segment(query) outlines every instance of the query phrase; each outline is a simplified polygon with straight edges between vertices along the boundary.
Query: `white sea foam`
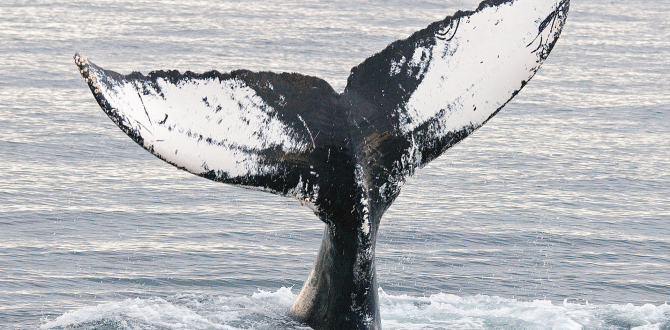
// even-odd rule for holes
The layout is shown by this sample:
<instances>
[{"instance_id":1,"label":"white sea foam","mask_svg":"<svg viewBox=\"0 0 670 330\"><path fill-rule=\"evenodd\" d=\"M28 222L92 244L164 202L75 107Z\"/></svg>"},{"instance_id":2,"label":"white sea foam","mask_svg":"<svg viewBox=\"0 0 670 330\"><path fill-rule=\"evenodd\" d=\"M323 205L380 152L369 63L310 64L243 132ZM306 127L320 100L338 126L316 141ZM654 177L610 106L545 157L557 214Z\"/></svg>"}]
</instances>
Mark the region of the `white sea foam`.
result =
<instances>
[{"instance_id":1,"label":"white sea foam","mask_svg":"<svg viewBox=\"0 0 670 330\"><path fill-rule=\"evenodd\" d=\"M97 325L105 325L120 329L151 329L158 328L181 329L235 329L228 326L211 322L204 316L185 306L179 306L159 298L147 299L136 298L114 303L101 304L97 306L66 313L55 320L48 322L40 328L45 329L54 329L78 327L84 328Z\"/></svg>"},{"instance_id":2,"label":"white sea foam","mask_svg":"<svg viewBox=\"0 0 670 330\"><path fill-rule=\"evenodd\" d=\"M641 306L627 305L587 305L564 302L558 305L546 300L537 300L530 302L480 295L465 297L448 294L438 294L427 297L394 296L381 293L381 310L384 329L539 329L568 329L667 329L670 325L670 305L666 304L658 306L648 305Z\"/></svg>"},{"instance_id":3,"label":"white sea foam","mask_svg":"<svg viewBox=\"0 0 670 330\"><path fill-rule=\"evenodd\" d=\"M480 295L463 297L449 294L437 294L426 297L414 297L406 295L391 295L380 290L382 322L384 329L553 329L609 329L664 330L670 328L670 304L656 306L652 305L635 306L631 304L623 305L588 305L565 302L558 304L545 300L527 302L510 299ZM90 329L103 327L107 329L309 329L290 320L286 313L297 296L288 288L282 288L274 292L261 291L250 296L238 297L215 297L204 295L180 295L167 299L132 299L90 307L67 313L42 325L41 329Z\"/></svg>"}]
</instances>

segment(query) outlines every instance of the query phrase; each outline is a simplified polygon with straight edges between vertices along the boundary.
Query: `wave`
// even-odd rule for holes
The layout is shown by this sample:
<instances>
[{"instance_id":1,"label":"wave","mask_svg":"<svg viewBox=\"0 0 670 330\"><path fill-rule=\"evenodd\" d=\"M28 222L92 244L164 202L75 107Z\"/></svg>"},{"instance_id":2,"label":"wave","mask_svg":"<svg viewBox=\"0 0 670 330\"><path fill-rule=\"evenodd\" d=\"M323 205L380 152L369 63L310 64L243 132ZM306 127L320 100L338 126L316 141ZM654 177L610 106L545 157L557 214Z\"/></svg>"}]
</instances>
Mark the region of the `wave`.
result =
<instances>
[{"instance_id":1,"label":"wave","mask_svg":"<svg viewBox=\"0 0 670 330\"><path fill-rule=\"evenodd\" d=\"M530 302L483 295L461 297L449 294L437 294L425 297L414 297L406 295L390 295L379 289L383 329L509 329L596 330L605 329L670 330L670 307L667 303L658 306L647 304L639 307L632 304L620 305L600 305L578 304L565 301L559 305L547 300L537 300ZM311 329L295 322L287 317L288 310L297 296L288 288L282 288L274 292L261 291L250 296L236 297L220 297L205 295L179 295L165 299L157 298L142 299L138 298L103 304L66 313L53 320L45 319L41 329L149 330L188 329L223 329L227 330L246 329Z\"/></svg>"}]
</instances>

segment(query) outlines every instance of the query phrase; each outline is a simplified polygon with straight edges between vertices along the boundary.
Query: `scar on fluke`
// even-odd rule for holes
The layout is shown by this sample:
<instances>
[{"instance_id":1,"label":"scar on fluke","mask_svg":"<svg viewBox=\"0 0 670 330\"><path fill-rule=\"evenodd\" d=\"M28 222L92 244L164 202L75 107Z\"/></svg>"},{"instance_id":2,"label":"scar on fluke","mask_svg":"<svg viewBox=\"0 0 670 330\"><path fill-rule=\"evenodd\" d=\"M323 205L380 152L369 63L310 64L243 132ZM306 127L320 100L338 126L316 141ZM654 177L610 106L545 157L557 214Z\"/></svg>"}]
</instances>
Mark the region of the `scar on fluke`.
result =
<instances>
[{"instance_id":1,"label":"scar on fluke","mask_svg":"<svg viewBox=\"0 0 670 330\"><path fill-rule=\"evenodd\" d=\"M452 19L449 24L446 30L442 31L438 31L436 34L436 38L437 38L444 41L451 41L455 36L457 32L460 25L460 17L455 19L456 23L455 28L454 25L454 20Z\"/></svg>"}]
</instances>

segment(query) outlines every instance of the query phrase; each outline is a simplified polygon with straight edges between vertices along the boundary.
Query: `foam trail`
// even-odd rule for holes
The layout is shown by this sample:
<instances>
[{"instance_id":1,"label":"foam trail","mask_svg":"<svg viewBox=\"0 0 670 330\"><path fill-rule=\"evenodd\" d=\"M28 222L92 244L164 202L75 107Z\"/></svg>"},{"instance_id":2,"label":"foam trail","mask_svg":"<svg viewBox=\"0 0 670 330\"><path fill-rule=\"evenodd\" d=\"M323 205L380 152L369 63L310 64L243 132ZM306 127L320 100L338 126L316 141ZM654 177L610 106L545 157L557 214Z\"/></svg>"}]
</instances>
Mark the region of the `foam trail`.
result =
<instances>
[{"instance_id":1,"label":"foam trail","mask_svg":"<svg viewBox=\"0 0 670 330\"><path fill-rule=\"evenodd\" d=\"M547 300L539 300L527 302L497 297L480 295L462 297L449 294L437 294L426 297L413 297L405 295L391 295L380 290L382 322L384 329L418 329L427 330L450 329L495 329L564 330L581 329L598 330L603 329L670 330L670 304L656 306L649 304L641 306L627 305L585 305L566 302L555 304ZM180 295L166 299L155 298L145 299L131 299L90 307L67 313L53 320L45 320L42 329L172 329L223 329L227 330L246 329L310 329L295 322L286 316L286 312L297 297L289 288L282 288L274 292L261 291L250 296L238 297L215 297L207 295Z\"/></svg>"}]
</instances>

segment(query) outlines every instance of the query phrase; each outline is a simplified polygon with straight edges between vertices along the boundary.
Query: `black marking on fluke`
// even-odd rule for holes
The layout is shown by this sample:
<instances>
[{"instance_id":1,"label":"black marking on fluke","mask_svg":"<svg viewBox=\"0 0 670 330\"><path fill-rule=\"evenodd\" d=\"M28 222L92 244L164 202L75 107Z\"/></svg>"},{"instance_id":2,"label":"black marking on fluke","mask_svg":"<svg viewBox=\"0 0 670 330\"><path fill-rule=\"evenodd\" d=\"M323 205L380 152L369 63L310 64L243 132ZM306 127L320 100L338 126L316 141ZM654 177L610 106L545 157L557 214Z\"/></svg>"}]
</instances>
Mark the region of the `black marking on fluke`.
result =
<instances>
[{"instance_id":1,"label":"black marking on fluke","mask_svg":"<svg viewBox=\"0 0 670 330\"><path fill-rule=\"evenodd\" d=\"M499 112L526 84L555 45L567 15L570 0L489 0L481 3L476 11L459 12L390 45L351 70L344 93L337 93L324 79L292 73L255 72L240 70L224 73L213 71L202 74L173 71L155 71L145 76L137 71L125 76L99 67L76 53L75 61L100 107L130 138L161 159L179 168L215 181L297 198L304 205L308 205L326 225L322 244L313 268L290 312L293 318L318 330L349 329L381 329L374 257L377 232L382 216L398 195L404 182L417 170L469 135ZM519 5L527 9L539 3L554 9L532 19L535 31L527 31L515 45L535 57L523 80L507 82L504 97L478 103L469 86L453 102L424 114L412 104L419 90L429 88L435 98L450 91L435 89L434 63L449 60L459 48L471 46L471 40L456 38L461 34L476 29L468 25L476 15L493 7L493 11ZM505 68L500 49L484 49L492 56L467 64L473 68L491 63ZM477 119L454 126L449 126L460 114ZM495 28L515 20L516 17L496 17ZM475 86L487 73L466 83ZM173 94L186 87L193 95ZM192 96L192 103L179 103ZM443 84L449 77L439 76ZM249 136L234 136L242 131Z\"/></svg>"},{"instance_id":2,"label":"black marking on fluke","mask_svg":"<svg viewBox=\"0 0 670 330\"><path fill-rule=\"evenodd\" d=\"M157 123L161 125L165 124L168 118L168 114L165 114L165 118L161 121L160 121Z\"/></svg>"}]
</instances>

